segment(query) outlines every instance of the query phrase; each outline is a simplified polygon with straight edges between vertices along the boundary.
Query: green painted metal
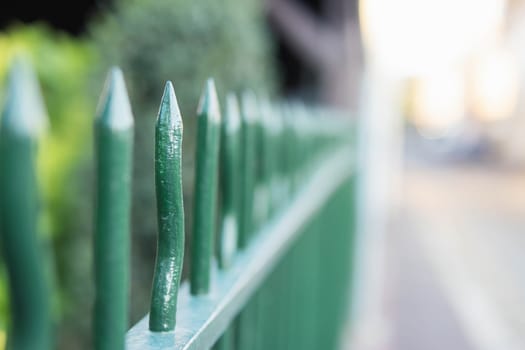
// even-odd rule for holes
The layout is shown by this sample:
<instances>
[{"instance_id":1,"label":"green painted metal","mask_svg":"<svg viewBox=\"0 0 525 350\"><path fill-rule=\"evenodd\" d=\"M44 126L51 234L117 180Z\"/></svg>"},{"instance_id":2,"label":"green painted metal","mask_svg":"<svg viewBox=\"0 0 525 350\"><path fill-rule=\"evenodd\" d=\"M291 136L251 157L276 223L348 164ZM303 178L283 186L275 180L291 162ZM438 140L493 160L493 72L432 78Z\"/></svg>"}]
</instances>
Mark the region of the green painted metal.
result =
<instances>
[{"instance_id":1,"label":"green painted metal","mask_svg":"<svg viewBox=\"0 0 525 350\"><path fill-rule=\"evenodd\" d=\"M52 348L49 282L45 273L44 253L39 236L38 218L39 199L36 179L35 160L38 139L47 124L46 116L36 79L27 61L19 57L14 63L10 72L7 98L0 125L0 231L2 253L9 278L10 312L12 318L8 335L8 349L21 350L46 350Z\"/></svg>"},{"instance_id":2,"label":"green painted metal","mask_svg":"<svg viewBox=\"0 0 525 350\"><path fill-rule=\"evenodd\" d=\"M124 349L124 337L128 324L129 267L130 249L130 226L132 158L133 136L133 119L122 72L116 67L110 71L101 99L95 124L96 166L96 191L94 247L95 279L96 287L94 323L94 346L96 350L112 349Z\"/></svg>"},{"instance_id":3,"label":"green painted metal","mask_svg":"<svg viewBox=\"0 0 525 350\"><path fill-rule=\"evenodd\" d=\"M215 227L218 166L221 118L219 104L214 82L210 78L206 84L198 109L198 121L195 181L193 235L191 262L191 294L196 295L208 293L210 286L210 269L213 250Z\"/></svg>"},{"instance_id":4,"label":"green painted metal","mask_svg":"<svg viewBox=\"0 0 525 350\"><path fill-rule=\"evenodd\" d=\"M242 188L242 195L240 215L241 218L238 245L239 249L245 249L253 232L254 227L253 223L254 195L256 176L256 129L257 107L257 102L253 93L249 92L245 92L242 96L242 107L241 111L242 117L242 134L241 138L242 152L242 158L240 170L242 174L241 184Z\"/></svg>"},{"instance_id":5,"label":"green painted metal","mask_svg":"<svg viewBox=\"0 0 525 350\"><path fill-rule=\"evenodd\" d=\"M184 216L182 178L182 152L183 124L173 87L171 82L167 82L162 99L156 125L155 144L155 175L157 206L158 232L157 253L153 283L149 324L149 330L156 332L172 331L175 327L177 297L181 276L184 251Z\"/></svg>"},{"instance_id":6,"label":"green painted metal","mask_svg":"<svg viewBox=\"0 0 525 350\"><path fill-rule=\"evenodd\" d=\"M271 187L275 185L276 167L276 161L279 150L277 147L276 138L276 131L275 120L270 103L265 99L261 104L261 143L262 158L261 177L264 205L262 218L263 222L267 221L269 217L271 217L273 211L272 198L273 195Z\"/></svg>"},{"instance_id":7,"label":"green painted metal","mask_svg":"<svg viewBox=\"0 0 525 350\"><path fill-rule=\"evenodd\" d=\"M282 124L282 120L277 106L273 105L266 111L265 119L269 130L269 147L271 166L272 180L270 192L270 215L274 215L282 203L282 197L283 193L282 186L282 176L283 174L281 170L282 146L282 133L283 129Z\"/></svg>"},{"instance_id":8,"label":"green painted metal","mask_svg":"<svg viewBox=\"0 0 525 350\"><path fill-rule=\"evenodd\" d=\"M240 228L238 244L239 249L245 249L249 243L254 234L256 225L254 211L254 204L257 179L257 153L259 124L257 116L258 112L257 101L255 95L251 92L245 92L242 96L242 135L241 139L242 149L242 160L241 165L242 179L241 183L242 189L242 194L240 212ZM253 347L254 333L254 327L255 309L254 302L249 302L246 307L239 315L236 324L236 345L238 349L249 349Z\"/></svg>"},{"instance_id":9,"label":"green painted metal","mask_svg":"<svg viewBox=\"0 0 525 350\"><path fill-rule=\"evenodd\" d=\"M219 238L218 261L220 269L228 269L232 263L238 244L238 234L241 220L240 215L240 205L242 198L242 194L240 186L240 176L239 168L241 164L241 116L237 96L233 93L229 93L226 97L226 108L222 124L221 132L220 163L220 174L222 194L221 199L221 225ZM235 324L231 324L213 347L214 350L226 350L235 349L235 334L236 329Z\"/></svg>"},{"instance_id":10,"label":"green painted metal","mask_svg":"<svg viewBox=\"0 0 525 350\"><path fill-rule=\"evenodd\" d=\"M226 109L222 123L221 134L220 163L222 196L221 209L221 222L218 255L219 268L225 268L230 265L235 253L237 246L239 226L240 219L239 214L241 195L239 166L240 168L240 154L241 118L239 110L237 98L232 92L226 96Z\"/></svg>"},{"instance_id":11,"label":"green painted metal","mask_svg":"<svg viewBox=\"0 0 525 350\"><path fill-rule=\"evenodd\" d=\"M214 350L231 350L235 349L235 329L231 324L215 344L212 348Z\"/></svg>"}]
</instances>

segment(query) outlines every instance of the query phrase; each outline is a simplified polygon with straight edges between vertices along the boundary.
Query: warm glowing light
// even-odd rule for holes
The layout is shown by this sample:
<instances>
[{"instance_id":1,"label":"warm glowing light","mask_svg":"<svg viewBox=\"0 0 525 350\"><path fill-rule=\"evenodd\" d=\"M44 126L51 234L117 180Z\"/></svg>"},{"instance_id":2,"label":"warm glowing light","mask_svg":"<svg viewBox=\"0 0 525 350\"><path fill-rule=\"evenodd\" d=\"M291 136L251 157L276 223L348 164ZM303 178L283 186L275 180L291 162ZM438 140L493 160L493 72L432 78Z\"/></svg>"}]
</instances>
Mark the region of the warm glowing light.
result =
<instances>
[{"instance_id":1,"label":"warm glowing light","mask_svg":"<svg viewBox=\"0 0 525 350\"><path fill-rule=\"evenodd\" d=\"M462 60L481 43L497 31L502 21L506 3L504 0L360 0L360 16L364 40L371 60L388 72L402 77L428 73L436 69L443 69Z\"/></svg>"},{"instance_id":2,"label":"warm glowing light","mask_svg":"<svg viewBox=\"0 0 525 350\"><path fill-rule=\"evenodd\" d=\"M440 136L459 124L465 118L465 86L463 76L460 72L454 71L448 71L432 74L434 75L418 78L415 82L412 90L413 94L411 98L413 102L411 110L412 118L415 125L426 134Z\"/></svg>"},{"instance_id":3,"label":"warm glowing light","mask_svg":"<svg viewBox=\"0 0 525 350\"><path fill-rule=\"evenodd\" d=\"M505 50L492 50L475 57L471 72L469 100L474 115L485 121L494 121L503 119L510 116L516 107L518 101L519 87L519 72L518 63L515 56L511 53Z\"/></svg>"}]
</instances>

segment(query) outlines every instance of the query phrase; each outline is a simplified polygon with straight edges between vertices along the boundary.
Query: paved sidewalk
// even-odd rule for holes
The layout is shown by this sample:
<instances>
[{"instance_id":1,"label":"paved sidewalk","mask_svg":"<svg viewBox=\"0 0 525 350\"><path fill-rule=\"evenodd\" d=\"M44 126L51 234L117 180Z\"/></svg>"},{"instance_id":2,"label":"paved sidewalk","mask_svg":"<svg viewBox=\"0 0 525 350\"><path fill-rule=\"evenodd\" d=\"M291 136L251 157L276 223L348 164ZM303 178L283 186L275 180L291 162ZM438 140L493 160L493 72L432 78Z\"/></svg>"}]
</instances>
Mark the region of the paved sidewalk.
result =
<instances>
[{"instance_id":1,"label":"paved sidewalk","mask_svg":"<svg viewBox=\"0 0 525 350\"><path fill-rule=\"evenodd\" d=\"M345 350L525 350L525 170L499 169L485 165L434 166L430 164L412 163L407 167L403 181L401 207L388 228L386 247L386 283L384 302L378 317L372 318L373 322L363 326L364 331L347 340ZM358 328L354 327L347 334L355 333Z\"/></svg>"},{"instance_id":2,"label":"paved sidewalk","mask_svg":"<svg viewBox=\"0 0 525 350\"><path fill-rule=\"evenodd\" d=\"M394 330L393 349L406 350L416 349L481 350L514 350L525 349L525 244L525 172L493 169L481 166L438 168L411 166L405 174L403 197L403 212L389 237L389 256L390 284L392 289L390 302Z\"/></svg>"},{"instance_id":3,"label":"paved sidewalk","mask_svg":"<svg viewBox=\"0 0 525 350\"><path fill-rule=\"evenodd\" d=\"M402 214L402 220L390 234L388 242L387 271L388 276L389 296L387 302L391 326L391 350L474 350L471 346L463 333L455 312L446 296L439 280L423 250L410 223L411 219Z\"/></svg>"}]
</instances>

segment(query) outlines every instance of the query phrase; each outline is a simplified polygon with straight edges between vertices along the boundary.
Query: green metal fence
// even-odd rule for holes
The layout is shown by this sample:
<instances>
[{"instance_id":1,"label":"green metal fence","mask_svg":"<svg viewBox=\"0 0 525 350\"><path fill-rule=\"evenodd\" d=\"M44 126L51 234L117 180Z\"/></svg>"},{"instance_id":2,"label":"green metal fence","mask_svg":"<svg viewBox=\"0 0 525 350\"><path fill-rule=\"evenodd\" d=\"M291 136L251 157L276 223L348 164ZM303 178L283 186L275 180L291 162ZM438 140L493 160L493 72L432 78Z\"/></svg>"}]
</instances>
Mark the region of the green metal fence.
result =
<instances>
[{"instance_id":1,"label":"green metal fence","mask_svg":"<svg viewBox=\"0 0 525 350\"><path fill-rule=\"evenodd\" d=\"M172 84L166 84L156 123L155 144L155 179L157 203L158 241L150 313L128 331L130 232L130 193L133 138L133 118L122 74L116 67L110 72L101 100L95 124L96 178L94 248L96 293L94 312L94 345L96 349L329 349L336 348L348 307L354 226L354 139L352 125L341 115L333 111L309 108L296 104L272 104L249 93L243 94L239 103L235 94L228 94L222 110L212 80L207 81L197 112L198 124L191 252L184 252L184 209L181 171L183 123ZM39 134L45 130L46 120L37 82L28 64L19 59L11 71L7 98L0 125L0 230L2 254L8 272L12 321L8 335L8 347L12 349L51 349L53 341L49 286L46 277L45 254L38 239L38 193L34 161ZM183 254L190 254L191 267L190 280L181 282Z\"/></svg>"}]
</instances>

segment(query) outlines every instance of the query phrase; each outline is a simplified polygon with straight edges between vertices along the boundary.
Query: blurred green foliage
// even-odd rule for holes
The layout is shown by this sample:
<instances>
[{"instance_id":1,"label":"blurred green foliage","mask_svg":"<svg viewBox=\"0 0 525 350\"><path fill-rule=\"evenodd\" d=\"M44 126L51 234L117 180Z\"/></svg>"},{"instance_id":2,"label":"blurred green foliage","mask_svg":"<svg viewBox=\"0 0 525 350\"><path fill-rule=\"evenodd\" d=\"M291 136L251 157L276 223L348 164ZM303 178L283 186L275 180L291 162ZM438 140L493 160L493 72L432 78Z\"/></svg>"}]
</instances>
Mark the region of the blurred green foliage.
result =
<instances>
[{"instance_id":1,"label":"blurred green foliage","mask_svg":"<svg viewBox=\"0 0 525 350\"><path fill-rule=\"evenodd\" d=\"M264 26L260 0L225 0L219 1L195 0L120 0L111 14L104 17L93 28L94 38L103 61L108 64L118 64L124 70L134 106L142 109L152 107L156 110L163 90L163 81L172 80L174 84L183 115L190 117L194 114L200 92L206 79L211 76L215 78L219 92L231 89L236 90L246 88L270 91L273 83L273 66L270 57L269 43Z\"/></svg>"}]
</instances>

